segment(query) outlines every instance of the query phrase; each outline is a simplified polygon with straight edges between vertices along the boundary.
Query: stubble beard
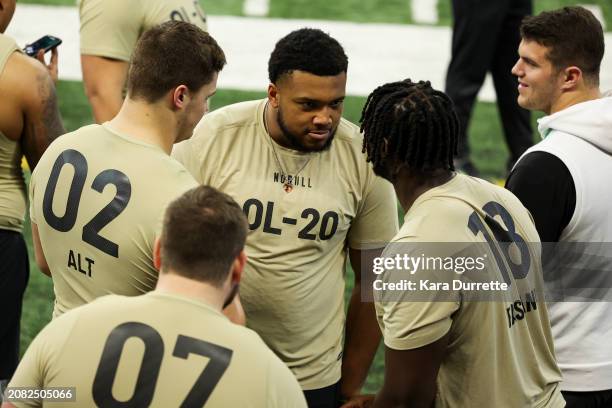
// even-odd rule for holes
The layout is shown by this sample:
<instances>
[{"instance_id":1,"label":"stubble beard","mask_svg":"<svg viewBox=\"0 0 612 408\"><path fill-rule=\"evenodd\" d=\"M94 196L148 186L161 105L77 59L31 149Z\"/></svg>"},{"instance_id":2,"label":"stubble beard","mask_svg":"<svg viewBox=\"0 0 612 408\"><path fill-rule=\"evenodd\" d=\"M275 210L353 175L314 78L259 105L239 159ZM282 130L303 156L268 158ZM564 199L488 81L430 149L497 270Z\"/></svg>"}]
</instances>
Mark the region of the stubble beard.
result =
<instances>
[{"instance_id":1,"label":"stubble beard","mask_svg":"<svg viewBox=\"0 0 612 408\"><path fill-rule=\"evenodd\" d=\"M329 137L323 146L314 148L305 146L301 141L299 136L289 130L287 125L283 118L282 111L279 106L277 113L277 122L282 132L284 137L289 143L291 148L298 151L303 152L318 152L328 150L331 146L336 133L337 127L331 130Z\"/></svg>"}]
</instances>

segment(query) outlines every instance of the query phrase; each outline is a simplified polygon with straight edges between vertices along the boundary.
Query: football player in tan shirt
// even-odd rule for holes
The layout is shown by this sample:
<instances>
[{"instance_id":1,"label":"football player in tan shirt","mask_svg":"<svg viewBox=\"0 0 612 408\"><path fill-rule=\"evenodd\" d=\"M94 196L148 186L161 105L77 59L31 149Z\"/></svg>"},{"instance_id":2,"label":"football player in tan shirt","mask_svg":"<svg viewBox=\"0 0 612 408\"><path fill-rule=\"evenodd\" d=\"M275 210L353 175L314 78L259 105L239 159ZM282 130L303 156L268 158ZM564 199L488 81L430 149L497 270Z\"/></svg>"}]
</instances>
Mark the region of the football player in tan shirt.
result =
<instances>
[{"instance_id":1,"label":"football player in tan shirt","mask_svg":"<svg viewBox=\"0 0 612 408\"><path fill-rule=\"evenodd\" d=\"M208 100L215 92L218 73L225 63L225 55L214 39L196 26L182 22L167 22L146 32L139 41L131 63L128 81L128 95L118 115L106 124L87 126L59 138L42 157L30 183L30 210L37 261L43 270L48 270L53 278L56 297L54 316L106 294L137 295L153 290L158 274L152 259L153 244L161 226L161 217L168 202L198 184L183 166L169 156L173 143L190 137L194 127L208 109Z\"/></svg>"},{"instance_id":2,"label":"football player in tan shirt","mask_svg":"<svg viewBox=\"0 0 612 408\"><path fill-rule=\"evenodd\" d=\"M560 392L561 375L556 363L550 325L544 301L540 242L534 223L529 213L511 192L483 180L455 173L453 163L459 127L453 105L448 96L432 88L429 82L405 80L380 86L368 98L362 119L366 151L376 173L391 181L406 214L400 231L383 253L383 262L406 257L425 259L428 266L415 267L413 274L391 263L374 287L377 313L386 348L384 384L374 403L375 407L532 407L564 407L565 403ZM406 289L383 288L383 283L396 284L398 278L408 281ZM471 283L479 283L474 293ZM435 259L444 259L444 267Z\"/></svg>"},{"instance_id":3,"label":"football player in tan shirt","mask_svg":"<svg viewBox=\"0 0 612 408\"><path fill-rule=\"evenodd\" d=\"M231 323L221 312L224 305L229 303L236 292L246 260L244 248L247 232L247 223L241 209L232 198L210 187L200 186L188 191L170 204L166 212L161 239L156 242L154 253L155 264L161 271L155 291L136 297L112 295L100 298L90 304L74 309L54 320L35 338L25 355L7 391L7 395L16 407L41 407L43 401L34 399L18 399L13 396L15 387L28 387L41 390L57 387L73 387L73 401L64 401L62 406L78 408L121 405L143 407L201 407L306 408L305 399L296 379L291 372L252 330Z\"/></svg>"},{"instance_id":4,"label":"football player in tan shirt","mask_svg":"<svg viewBox=\"0 0 612 408\"><path fill-rule=\"evenodd\" d=\"M298 379L311 406L335 407L341 399L357 398L380 339L372 304L361 301L361 271L369 271L371 259L397 231L397 207L391 184L373 174L362 153L362 137L357 126L342 118L348 61L341 44L320 30L304 28L293 32L278 41L270 58L268 95L267 99L238 103L219 109L200 122L191 139L176 146L172 153L194 176L198 182L216 187L232 196L242 207L249 219L250 233L247 242L248 261L241 293L249 327L255 330L292 370ZM355 285L346 316L344 305L344 274L348 259L355 272Z\"/></svg>"}]
</instances>

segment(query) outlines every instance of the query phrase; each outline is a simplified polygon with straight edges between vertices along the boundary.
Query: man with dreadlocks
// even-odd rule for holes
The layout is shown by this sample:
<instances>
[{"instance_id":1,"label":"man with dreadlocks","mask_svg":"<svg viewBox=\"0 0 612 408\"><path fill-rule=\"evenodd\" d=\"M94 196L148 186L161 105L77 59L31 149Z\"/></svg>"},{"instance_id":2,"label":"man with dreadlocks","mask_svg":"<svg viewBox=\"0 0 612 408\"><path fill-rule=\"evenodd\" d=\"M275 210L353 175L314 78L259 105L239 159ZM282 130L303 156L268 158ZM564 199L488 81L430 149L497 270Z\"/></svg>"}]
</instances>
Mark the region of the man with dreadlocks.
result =
<instances>
[{"instance_id":1,"label":"man with dreadlocks","mask_svg":"<svg viewBox=\"0 0 612 408\"><path fill-rule=\"evenodd\" d=\"M387 290L377 291L393 280L392 272L400 272L401 266L392 267L381 275L382 280L374 282L377 315L386 347L384 385L374 402L374 406L447 407L563 407L564 401L559 389L560 372L556 364L547 312L541 298L542 282L539 246L526 244L538 242L537 232L528 212L510 192L480 179L454 173L453 157L456 150L459 126L452 102L445 94L431 88L430 83L405 80L380 86L369 97L362 113L364 147L376 173L391 182L406 213L403 226L383 253L382 261L406 257L427 259L426 265L410 275L404 270L400 277L412 276L419 290L397 292L388 284ZM478 293L470 293L471 283L482 283L484 276L488 281L500 283L501 290L494 293L482 284ZM483 267L470 272L469 257L481 260ZM439 257L445 261L444 266L428 262ZM445 269L448 258L455 264L454 269ZM430 282L440 283L432 291ZM461 272L459 265L464 265L468 272ZM443 286L451 280L452 287Z\"/></svg>"}]
</instances>

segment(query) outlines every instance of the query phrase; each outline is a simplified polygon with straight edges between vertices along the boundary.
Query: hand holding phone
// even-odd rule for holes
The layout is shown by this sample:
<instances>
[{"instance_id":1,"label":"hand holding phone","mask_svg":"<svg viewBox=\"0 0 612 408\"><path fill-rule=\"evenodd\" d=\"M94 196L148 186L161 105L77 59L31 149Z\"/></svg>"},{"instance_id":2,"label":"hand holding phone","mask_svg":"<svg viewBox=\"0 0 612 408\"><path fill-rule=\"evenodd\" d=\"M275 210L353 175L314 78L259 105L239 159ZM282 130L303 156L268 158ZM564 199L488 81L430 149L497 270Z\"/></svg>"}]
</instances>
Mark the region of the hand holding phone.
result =
<instances>
[{"instance_id":1,"label":"hand holding phone","mask_svg":"<svg viewBox=\"0 0 612 408\"><path fill-rule=\"evenodd\" d=\"M32 57L36 57L41 49L45 53L54 49L62 43L62 40L56 37L50 35L46 35L32 43L25 46L24 51L28 56Z\"/></svg>"},{"instance_id":2,"label":"hand holding phone","mask_svg":"<svg viewBox=\"0 0 612 408\"><path fill-rule=\"evenodd\" d=\"M28 55L39 60L48 70L51 77L55 83L57 83L58 77L58 54L57 47L63 42L58 37L47 35L30 44L26 45L24 52ZM46 63L44 55L49 50L53 51L49 64Z\"/></svg>"}]
</instances>

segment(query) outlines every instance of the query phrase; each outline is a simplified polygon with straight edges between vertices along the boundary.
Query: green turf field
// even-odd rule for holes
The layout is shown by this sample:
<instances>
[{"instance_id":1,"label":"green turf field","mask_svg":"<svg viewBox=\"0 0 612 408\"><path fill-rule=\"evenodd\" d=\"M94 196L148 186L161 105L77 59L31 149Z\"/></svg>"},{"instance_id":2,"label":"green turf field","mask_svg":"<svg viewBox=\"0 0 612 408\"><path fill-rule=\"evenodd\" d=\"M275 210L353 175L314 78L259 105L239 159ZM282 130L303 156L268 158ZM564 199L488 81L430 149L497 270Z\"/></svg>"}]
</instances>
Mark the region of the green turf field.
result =
<instances>
[{"instance_id":1,"label":"green turf field","mask_svg":"<svg viewBox=\"0 0 612 408\"><path fill-rule=\"evenodd\" d=\"M324 0L270 0L270 9L269 16L276 18L290 18L336 20L360 22L403 23L413 23L410 8L410 0L338 0L334 1ZM599 5L603 11L609 31L612 26L612 0L585 0L580 2L573 0L534 0L534 8L536 13L545 10L553 9L568 5L583 4L592 4ZM225 0L221 1L199 0L207 14L218 15L232 15L241 16L244 0ZM450 0L438 0L439 25L450 25L452 17ZM76 0L20 0L19 3L73 6L76 4Z\"/></svg>"}]
</instances>

